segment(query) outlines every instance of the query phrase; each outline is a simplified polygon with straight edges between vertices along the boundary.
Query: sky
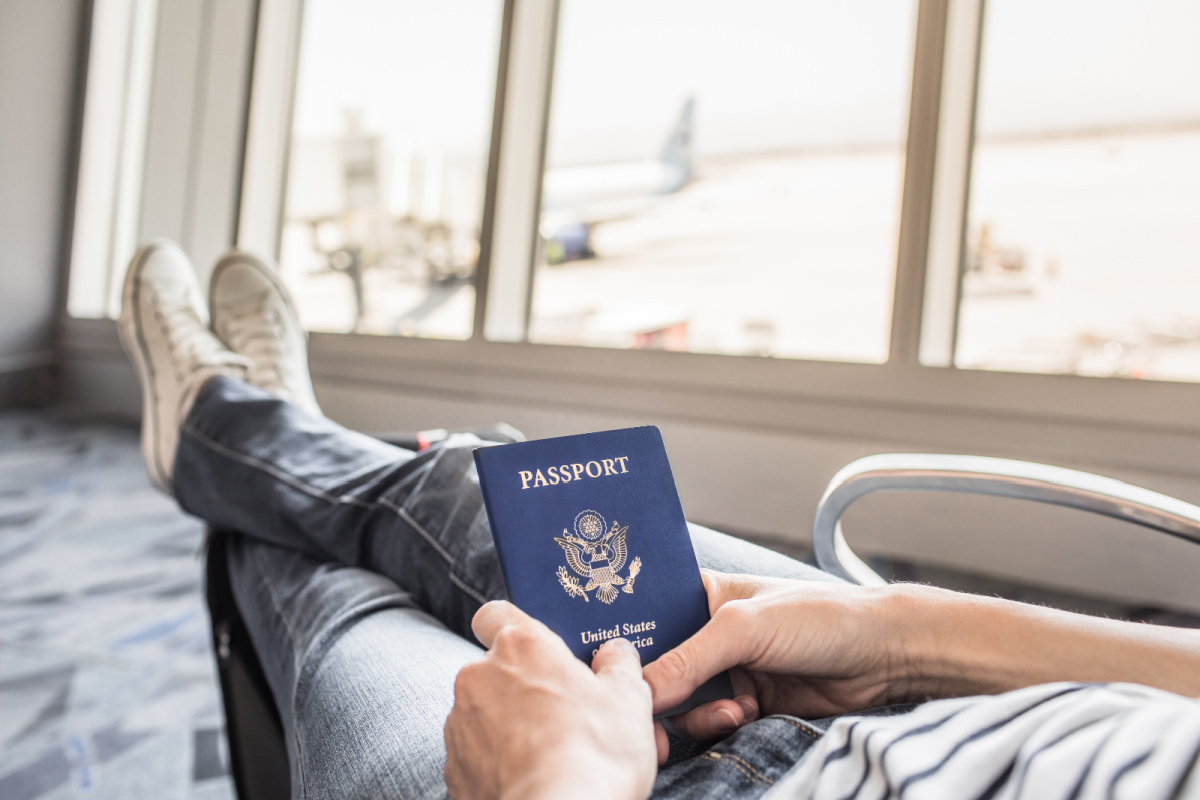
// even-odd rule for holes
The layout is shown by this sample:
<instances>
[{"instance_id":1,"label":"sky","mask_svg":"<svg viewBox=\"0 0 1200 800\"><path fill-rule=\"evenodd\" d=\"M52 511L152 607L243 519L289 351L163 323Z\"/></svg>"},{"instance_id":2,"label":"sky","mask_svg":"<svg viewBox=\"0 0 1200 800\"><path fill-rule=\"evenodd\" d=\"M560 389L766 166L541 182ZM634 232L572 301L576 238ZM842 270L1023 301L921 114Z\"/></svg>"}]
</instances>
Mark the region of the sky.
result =
<instances>
[{"instance_id":1,"label":"sky","mask_svg":"<svg viewBox=\"0 0 1200 800\"><path fill-rule=\"evenodd\" d=\"M645 157L658 150L686 97L697 101L696 145L701 154L730 154L833 146L900 145L906 128L916 10L913 0L562 0L551 122L550 163L575 163ZM979 130L982 136L1039 133L1112 126L1200 121L1200 3L1193 0L988 0L982 63ZM501 8L500 0L308 0L295 121L298 136L331 136L344 129L346 107L363 108L365 126L413 146L483 152L488 141Z\"/></svg>"},{"instance_id":2,"label":"sky","mask_svg":"<svg viewBox=\"0 0 1200 800\"><path fill-rule=\"evenodd\" d=\"M1200 122L1200 3L1193 0L987 0L981 68L978 128L982 135L1025 134L1104 127Z\"/></svg>"},{"instance_id":3,"label":"sky","mask_svg":"<svg viewBox=\"0 0 1200 800\"><path fill-rule=\"evenodd\" d=\"M439 143L448 150L485 148L489 135L499 39L501 3L493 0L308 0L305 5L294 127L297 136L334 136L345 129L345 109L363 109L365 127L416 143Z\"/></svg>"}]
</instances>

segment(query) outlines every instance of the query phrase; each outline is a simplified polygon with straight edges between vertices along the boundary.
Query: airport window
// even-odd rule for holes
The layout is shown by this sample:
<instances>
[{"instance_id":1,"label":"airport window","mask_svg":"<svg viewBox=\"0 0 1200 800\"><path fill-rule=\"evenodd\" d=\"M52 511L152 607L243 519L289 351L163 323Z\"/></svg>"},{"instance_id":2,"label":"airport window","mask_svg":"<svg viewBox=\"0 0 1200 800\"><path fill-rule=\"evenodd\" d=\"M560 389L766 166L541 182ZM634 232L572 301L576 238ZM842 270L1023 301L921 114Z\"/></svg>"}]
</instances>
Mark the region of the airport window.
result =
<instances>
[{"instance_id":1,"label":"airport window","mask_svg":"<svg viewBox=\"0 0 1200 800\"><path fill-rule=\"evenodd\" d=\"M917 3L871 0L835 3L759 0L738 4L668 0L648 4L630 0L561 0L529 333L533 342L881 363L887 361Z\"/></svg>"},{"instance_id":2,"label":"airport window","mask_svg":"<svg viewBox=\"0 0 1200 800\"><path fill-rule=\"evenodd\" d=\"M1136 3L1087 0L987 0L984 24L956 366L990 370L1200 381L1200 257L1200 83L1200 5L1186 0L1144 0Z\"/></svg>"},{"instance_id":3,"label":"airport window","mask_svg":"<svg viewBox=\"0 0 1200 800\"><path fill-rule=\"evenodd\" d=\"M309 0L305 3L279 261L306 327L313 330L463 339L471 335L474 313L474 285L491 126L502 3L498 0L448 0L430 4L418 0Z\"/></svg>"}]
</instances>

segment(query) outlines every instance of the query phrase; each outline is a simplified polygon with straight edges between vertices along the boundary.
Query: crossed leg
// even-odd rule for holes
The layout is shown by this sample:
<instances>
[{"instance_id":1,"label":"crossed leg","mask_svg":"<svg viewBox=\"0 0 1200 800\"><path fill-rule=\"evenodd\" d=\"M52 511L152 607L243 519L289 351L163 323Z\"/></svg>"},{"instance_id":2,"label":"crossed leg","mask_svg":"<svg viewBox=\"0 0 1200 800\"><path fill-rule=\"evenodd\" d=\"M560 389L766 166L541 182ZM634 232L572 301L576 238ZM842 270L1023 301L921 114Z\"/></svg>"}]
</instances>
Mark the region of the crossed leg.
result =
<instances>
[{"instance_id":1,"label":"crossed leg","mask_svg":"<svg viewBox=\"0 0 1200 800\"><path fill-rule=\"evenodd\" d=\"M119 330L141 378L144 404L143 453L151 479L186 509L218 528L241 531L229 558L234 591L285 724L296 796L443 796L443 722L452 704L454 676L481 653L470 634L470 621L482 603L506 596L476 480L471 450L482 443L470 436L454 436L428 452L415 454L346 430L320 416L307 370L305 336L288 294L270 264L245 253L231 252L214 267L207 308L194 271L180 247L159 240L140 247L125 278ZM812 726L776 725L770 719L753 722L699 757L660 771L656 793L721 796L748 780L757 793L804 751ZM829 579L802 564L699 528L693 535L701 564L719 569L809 579Z\"/></svg>"},{"instance_id":2,"label":"crossed leg","mask_svg":"<svg viewBox=\"0 0 1200 800\"><path fill-rule=\"evenodd\" d=\"M471 450L484 444L469 435L455 436L428 452L416 454L349 431L235 379L218 376L203 387L183 427L173 476L180 505L216 526L242 531L229 552L235 597L250 630L284 721L296 796L444 796L442 727L453 701L453 679L461 667L483 655L470 632L470 622L481 603L506 596L475 475ZM701 565L718 570L812 580L834 580L829 576L783 555L695 526L692 539Z\"/></svg>"}]
</instances>

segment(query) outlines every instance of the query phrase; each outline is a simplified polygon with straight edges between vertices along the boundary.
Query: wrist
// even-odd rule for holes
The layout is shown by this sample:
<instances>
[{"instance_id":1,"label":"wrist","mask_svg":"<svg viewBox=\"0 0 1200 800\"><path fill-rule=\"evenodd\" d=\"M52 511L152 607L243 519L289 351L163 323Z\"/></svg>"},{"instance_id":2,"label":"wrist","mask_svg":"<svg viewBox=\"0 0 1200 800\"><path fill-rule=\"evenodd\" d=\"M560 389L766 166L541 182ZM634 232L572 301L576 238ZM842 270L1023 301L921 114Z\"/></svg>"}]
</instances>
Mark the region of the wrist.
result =
<instances>
[{"instance_id":1,"label":"wrist","mask_svg":"<svg viewBox=\"0 0 1200 800\"><path fill-rule=\"evenodd\" d=\"M1006 671L1007 652L1004 642L1008 627L1003 620L1006 602L915 584L890 585L888 624L892 635L891 653L893 701L911 701L1003 691L1001 674Z\"/></svg>"},{"instance_id":2,"label":"wrist","mask_svg":"<svg viewBox=\"0 0 1200 800\"><path fill-rule=\"evenodd\" d=\"M654 779L652 773L647 781L635 774L630 764L607 758L590 746L556 748L552 754L548 753L510 780L504 783L501 796L502 800L558 800L565 797L584 800L644 800Z\"/></svg>"}]
</instances>

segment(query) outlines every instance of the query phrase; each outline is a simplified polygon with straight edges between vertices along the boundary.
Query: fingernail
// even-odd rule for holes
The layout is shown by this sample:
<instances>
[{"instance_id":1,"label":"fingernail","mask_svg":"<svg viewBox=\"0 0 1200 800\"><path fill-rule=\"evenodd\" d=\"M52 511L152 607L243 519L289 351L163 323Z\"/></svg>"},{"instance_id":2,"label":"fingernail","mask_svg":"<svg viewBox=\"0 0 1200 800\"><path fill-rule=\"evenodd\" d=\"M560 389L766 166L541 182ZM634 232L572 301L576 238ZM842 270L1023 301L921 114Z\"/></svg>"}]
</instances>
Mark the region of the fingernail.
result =
<instances>
[{"instance_id":1,"label":"fingernail","mask_svg":"<svg viewBox=\"0 0 1200 800\"><path fill-rule=\"evenodd\" d=\"M713 727L720 733L731 733L739 727L737 720L734 716L731 711L725 708L720 708L713 712L712 719Z\"/></svg>"},{"instance_id":2,"label":"fingernail","mask_svg":"<svg viewBox=\"0 0 1200 800\"><path fill-rule=\"evenodd\" d=\"M616 647L622 649L631 654L640 656L636 647L628 639L622 638L610 639L601 646L604 647Z\"/></svg>"},{"instance_id":3,"label":"fingernail","mask_svg":"<svg viewBox=\"0 0 1200 800\"><path fill-rule=\"evenodd\" d=\"M756 719L759 709L757 702L752 698L745 695L734 697L735 701L743 711L744 717L747 721Z\"/></svg>"}]
</instances>

